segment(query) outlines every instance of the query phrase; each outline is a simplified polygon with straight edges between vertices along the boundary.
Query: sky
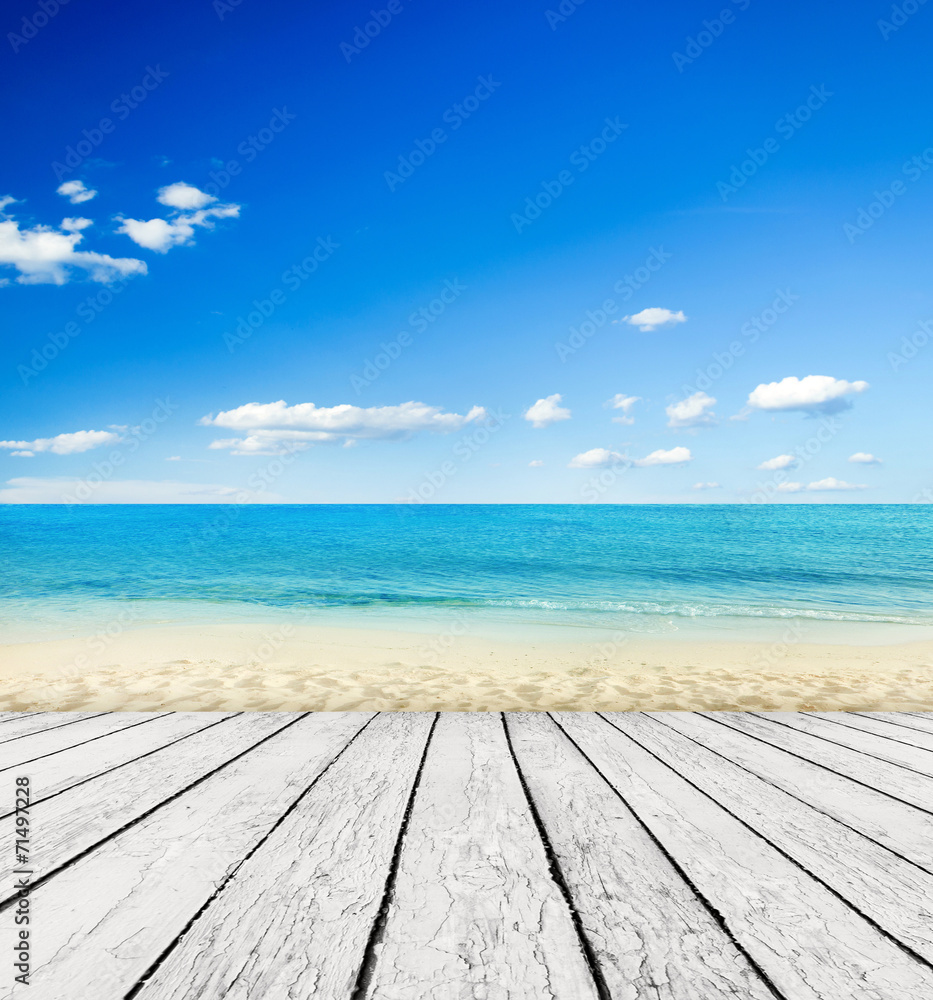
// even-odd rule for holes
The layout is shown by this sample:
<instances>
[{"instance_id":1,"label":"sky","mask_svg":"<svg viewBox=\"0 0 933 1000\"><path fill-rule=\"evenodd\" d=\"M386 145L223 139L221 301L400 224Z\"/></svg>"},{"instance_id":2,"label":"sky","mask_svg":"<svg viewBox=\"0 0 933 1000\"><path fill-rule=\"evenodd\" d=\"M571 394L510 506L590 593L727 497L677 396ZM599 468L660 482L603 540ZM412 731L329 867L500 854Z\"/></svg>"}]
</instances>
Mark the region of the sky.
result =
<instances>
[{"instance_id":1,"label":"sky","mask_svg":"<svg viewBox=\"0 0 933 1000\"><path fill-rule=\"evenodd\" d=\"M303 4L281 0L204 0L143 4L10 0L2 13L5 147L0 184L0 502L583 503L901 503L933 501L930 383L933 372L931 47L933 6L855 0L844 7L742 0L612 4L605 0L520 0L453 5L407 0Z\"/></svg>"}]
</instances>

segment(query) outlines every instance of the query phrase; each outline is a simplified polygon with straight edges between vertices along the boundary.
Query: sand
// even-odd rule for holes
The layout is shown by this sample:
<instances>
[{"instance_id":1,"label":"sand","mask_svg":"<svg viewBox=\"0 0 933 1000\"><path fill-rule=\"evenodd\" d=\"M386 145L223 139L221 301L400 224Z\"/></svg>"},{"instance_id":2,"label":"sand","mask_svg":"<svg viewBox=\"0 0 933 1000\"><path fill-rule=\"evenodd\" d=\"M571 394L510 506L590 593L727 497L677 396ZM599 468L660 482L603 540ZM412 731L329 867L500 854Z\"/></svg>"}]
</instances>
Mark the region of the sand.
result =
<instances>
[{"instance_id":1,"label":"sand","mask_svg":"<svg viewBox=\"0 0 933 1000\"><path fill-rule=\"evenodd\" d=\"M806 643L699 642L630 638L608 643L514 642L465 636L442 639L418 633L302 626L219 625L148 627L105 638L82 638L0 646L0 711L191 710L333 711L344 710L797 710L928 711L933 709L933 641L883 646L821 645Z\"/></svg>"}]
</instances>

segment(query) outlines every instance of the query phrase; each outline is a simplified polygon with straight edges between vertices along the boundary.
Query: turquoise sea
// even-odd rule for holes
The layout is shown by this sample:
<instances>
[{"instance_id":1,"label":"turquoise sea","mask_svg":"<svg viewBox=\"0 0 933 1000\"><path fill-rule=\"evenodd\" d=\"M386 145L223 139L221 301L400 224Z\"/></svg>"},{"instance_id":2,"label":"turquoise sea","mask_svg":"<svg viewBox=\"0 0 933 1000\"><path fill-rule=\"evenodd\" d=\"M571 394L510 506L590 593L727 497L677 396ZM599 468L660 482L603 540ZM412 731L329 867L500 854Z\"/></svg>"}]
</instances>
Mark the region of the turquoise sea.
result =
<instances>
[{"instance_id":1,"label":"turquoise sea","mask_svg":"<svg viewBox=\"0 0 933 1000\"><path fill-rule=\"evenodd\" d=\"M933 636L933 509L918 505L621 505L143 505L109 506L9 505L0 507L0 621L5 643L97 633L101 630L183 622L282 622L533 636L544 639L596 639L619 631L674 638L790 638L861 643L925 639Z\"/></svg>"}]
</instances>

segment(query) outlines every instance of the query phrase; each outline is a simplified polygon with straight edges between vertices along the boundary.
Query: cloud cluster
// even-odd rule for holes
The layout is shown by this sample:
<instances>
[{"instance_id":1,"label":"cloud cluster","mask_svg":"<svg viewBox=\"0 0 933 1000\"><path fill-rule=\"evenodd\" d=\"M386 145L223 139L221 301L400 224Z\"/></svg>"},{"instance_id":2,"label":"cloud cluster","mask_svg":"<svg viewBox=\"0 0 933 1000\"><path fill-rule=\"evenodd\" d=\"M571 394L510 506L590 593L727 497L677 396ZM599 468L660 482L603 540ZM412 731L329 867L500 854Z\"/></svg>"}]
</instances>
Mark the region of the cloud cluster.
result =
<instances>
[{"instance_id":1,"label":"cloud cluster","mask_svg":"<svg viewBox=\"0 0 933 1000\"><path fill-rule=\"evenodd\" d=\"M653 452L644 458L631 460L621 453L602 448L595 448L577 455L568 464L568 468L582 468L586 469L607 467L622 462L626 462L638 467L645 467L682 464L691 461L693 456L688 448L681 446L668 450L660 449Z\"/></svg>"},{"instance_id":2,"label":"cloud cluster","mask_svg":"<svg viewBox=\"0 0 933 1000\"><path fill-rule=\"evenodd\" d=\"M522 414L525 420L531 422L533 427L540 429L559 421L570 419L572 411L559 405L562 399L561 394L554 394L547 397L539 399Z\"/></svg>"},{"instance_id":3,"label":"cloud cluster","mask_svg":"<svg viewBox=\"0 0 933 1000\"><path fill-rule=\"evenodd\" d=\"M169 219L157 218L145 220L119 217L120 225L117 231L126 235L139 246L164 254L172 247L191 243L195 235L195 227L212 229L217 219L239 217L240 206L235 204L218 204L206 208L218 199L182 181L160 188L156 200L175 211Z\"/></svg>"},{"instance_id":4,"label":"cloud cluster","mask_svg":"<svg viewBox=\"0 0 933 1000\"><path fill-rule=\"evenodd\" d=\"M76 271L82 271L94 282L107 283L129 275L146 273L146 264L140 260L129 258L115 258L107 255L75 249L83 240L82 230L91 224L90 219L64 219L59 228L40 225L24 228L4 209L16 200L8 196L0 198L0 266L11 266L19 272L16 281L21 284L65 284Z\"/></svg>"},{"instance_id":5,"label":"cloud cluster","mask_svg":"<svg viewBox=\"0 0 933 1000\"><path fill-rule=\"evenodd\" d=\"M798 464L798 460L794 455L788 454L782 454L771 459L766 460L757 466L757 469L763 471L776 471L794 467Z\"/></svg>"},{"instance_id":6,"label":"cloud cluster","mask_svg":"<svg viewBox=\"0 0 933 1000\"><path fill-rule=\"evenodd\" d=\"M848 458L849 463L864 464L881 464L881 460L872 454L863 452L856 452Z\"/></svg>"},{"instance_id":7,"label":"cloud cluster","mask_svg":"<svg viewBox=\"0 0 933 1000\"><path fill-rule=\"evenodd\" d=\"M78 204L91 200L96 196L98 192L92 189L88 189L82 181L78 180L73 180L62 183L57 189L57 194L67 197L72 204Z\"/></svg>"},{"instance_id":8,"label":"cloud cluster","mask_svg":"<svg viewBox=\"0 0 933 1000\"><path fill-rule=\"evenodd\" d=\"M749 395L747 405L752 408L767 411L799 411L828 414L838 412L852 405L845 397L865 391L870 387L866 381L850 381L822 375L810 375L801 379L794 376L787 377L778 382L759 384Z\"/></svg>"},{"instance_id":9,"label":"cloud cluster","mask_svg":"<svg viewBox=\"0 0 933 1000\"><path fill-rule=\"evenodd\" d=\"M707 490L720 488L720 484L717 482L697 482L691 487L695 490Z\"/></svg>"},{"instance_id":10,"label":"cloud cluster","mask_svg":"<svg viewBox=\"0 0 933 1000\"><path fill-rule=\"evenodd\" d=\"M716 399L701 391L697 391L685 399L666 407L666 412L668 416L668 426L674 428L682 428L700 426L708 426L716 423L716 418L711 408L716 404Z\"/></svg>"},{"instance_id":11,"label":"cloud cluster","mask_svg":"<svg viewBox=\"0 0 933 1000\"><path fill-rule=\"evenodd\" d=\"M10 450L15 457L34 457L35 453L48 452L59 455L79 454L104 445L119 442L120 435L111 431L88 430L69 433L62 433L50 438L41 438L30 441L22 440L18 441L10 440L0 441L0 448Z\"/></svg>"},{"instance_id":12,"label":"cloud cluster","mask_svg":"<svg viewBox=\"0 0 933 1000\"><path fill-rule=\"evenodd\" d=\"M833 477L829 477L809 483L806 487L800 482L789 482L778 485L777 490L783 493L795 493L804 491L819 492L851 491L867 489L865 484L851 484Z\"/></svg>"},{"instance_id":13,"label":"cloud cluster","mask_svg":"<svg viewBox=\"0 0 933 1000\"><path fill-rule=\"evenodd\" d=\"M339 442L346 444L357 439L398 439L422 431L449 433L461 429L464 425L485 419L487 414L483 407L475 406L465 415L447 412L420 402L409 401L400 405L362 408L348 403L324 408L309 402L290 406L281 400L270 403L248 403L234 409L204 416L199 422L203 425L238 431L243 436L213 441L209 448L230 450L235 454L274 454L307 448L316 443Z\"/></svg>"},{"instance_id":14,"label":"cloud cluster","mask_svg":"<svg viewBox=\"0 0 933 1000\"><path fill-rule=\"evenodd\" d=\"M612 399L608 401L605 405L613 409L621 411L621 415L612 418L613 422L625 425L631 425L635 422L634 417L630 413L635 403L641 401L641 397L633 396L627 396L621 393L617 393Z\"/></svg>"},{"instance_id":15,"label":"cloud cluster","mask_svg":"<svg viewBox=\"0 0 933 1000\"><path fill-rule=\"evenodd\" d=\"M642 332L651 332L662 327L667 327L686 322L687 318L683 311L673 311L669 309L660 307L648 307L635 314L623 317L620 321L639 328Z\"/></svg>"}]
</instances>

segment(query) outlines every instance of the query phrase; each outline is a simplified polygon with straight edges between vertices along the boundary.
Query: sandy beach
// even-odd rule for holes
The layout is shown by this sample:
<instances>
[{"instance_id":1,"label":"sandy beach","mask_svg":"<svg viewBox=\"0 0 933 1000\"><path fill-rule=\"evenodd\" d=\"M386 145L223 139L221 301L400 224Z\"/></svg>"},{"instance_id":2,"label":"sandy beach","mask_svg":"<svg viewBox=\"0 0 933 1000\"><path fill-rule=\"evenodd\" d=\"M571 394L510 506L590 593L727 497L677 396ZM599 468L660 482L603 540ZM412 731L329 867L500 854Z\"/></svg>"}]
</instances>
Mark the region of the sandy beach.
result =
<instances>
[{"instance_id":1,"label":"sandy beach","mask_svg":"<svg viewBox=\"0 0 933 1000\"><path fill-rule=\"evenodd\" d=\"M108 640L80 638L0 646L0 710L164 710L334 711L339 710L858 710L927 711L933 708L933 641L881 646L822 645L807 643L694 642L636 638L613 643L513 642L465 636L443 640L420 633L325 627L229 625L177 626L129 630Z\"/></svg>"}]
</instances>

